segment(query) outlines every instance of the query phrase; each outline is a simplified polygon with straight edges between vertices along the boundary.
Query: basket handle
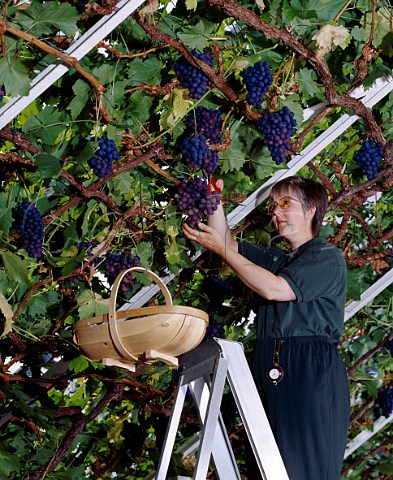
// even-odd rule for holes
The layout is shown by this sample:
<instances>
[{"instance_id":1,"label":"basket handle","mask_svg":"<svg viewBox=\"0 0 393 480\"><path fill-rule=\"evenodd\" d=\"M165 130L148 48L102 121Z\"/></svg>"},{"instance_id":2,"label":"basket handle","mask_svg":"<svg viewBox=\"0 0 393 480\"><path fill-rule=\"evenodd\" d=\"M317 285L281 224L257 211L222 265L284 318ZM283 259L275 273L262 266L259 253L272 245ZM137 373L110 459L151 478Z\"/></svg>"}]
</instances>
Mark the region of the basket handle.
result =
<instances>
[{"instance_id":1,"label":"basket handle","mask_svg":"<svg viewBox=\"0 0 393 480\"><path fill-rule=\"evenodd\" d=\"M167 305L172 306L172 298L168 289L161 279L154 272L142 267L132 267L125 270L120 273L115 280L113 285L109 301L109 314L108 318L109 322L109 329L112 340L119 352L127 359L135 362L136 357L129 352L121 340L118 330L116 319L116 302L119 286L123 278L128 272L133 271L144 273L147 275L157 283L163 294Z\"/></svg>"}]
</instances>

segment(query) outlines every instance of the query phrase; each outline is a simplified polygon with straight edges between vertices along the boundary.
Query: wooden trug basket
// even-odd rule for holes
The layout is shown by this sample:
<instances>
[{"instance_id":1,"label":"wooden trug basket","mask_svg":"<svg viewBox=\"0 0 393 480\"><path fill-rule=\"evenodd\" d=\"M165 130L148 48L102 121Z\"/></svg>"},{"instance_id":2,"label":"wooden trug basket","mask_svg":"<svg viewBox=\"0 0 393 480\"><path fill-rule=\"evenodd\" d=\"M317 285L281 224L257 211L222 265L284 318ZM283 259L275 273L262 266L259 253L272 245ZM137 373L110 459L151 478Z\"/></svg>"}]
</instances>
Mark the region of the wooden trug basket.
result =
<instances>
[{"instance_id":1,"label":"wooden trug basket","mask_svg":"<svg viewBox=\"0 0 393 480\"><path fill-rule=\"evenodd\" d=\"M109 301L109 313L79 321L74 325L74 340L88 359L101 362L105 365L113 365L122 367L135 372L135 364L139 361L150 363L161 361L173 366L178 366L177 356L193 349L201 342L205 334L209 319L208 314L201 310L192 307L173 305L170 293L166 286L156 274L149 270L141 267L132 267L120 273L114 282ZM143 272L156 282L164 295L166 305L147 307L116 311L116 302L119 286L125 275L130 271Z\"/></svg>"}]
</instances>

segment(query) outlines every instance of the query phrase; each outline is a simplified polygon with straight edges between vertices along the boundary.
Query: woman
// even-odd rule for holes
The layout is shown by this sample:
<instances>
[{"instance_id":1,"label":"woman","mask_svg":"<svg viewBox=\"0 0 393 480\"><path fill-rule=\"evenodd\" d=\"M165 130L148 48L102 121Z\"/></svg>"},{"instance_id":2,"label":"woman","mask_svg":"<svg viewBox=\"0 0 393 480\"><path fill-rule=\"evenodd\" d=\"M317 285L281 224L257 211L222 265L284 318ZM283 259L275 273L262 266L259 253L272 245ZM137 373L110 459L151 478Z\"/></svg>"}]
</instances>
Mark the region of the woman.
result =
<instances>
[{"instance_id":1,"label":"woman","mask_svg":"<svg viewBox=\"0 0 393 480\"><path fill-rule=\"evenodd\" d=\"M310 179L298 177L288 177L274 185L270 193L272 220L277 232L291 245L288 251L277 248L259 248L246 242L238 242L233 238L227 225L222 205L208 219L208 225L199 222L197 230L185 224L183 228L186 237L222 257L233 269L244 283L259 295L259 309L257 319L257 340L251 361L251 369L290 480L339 480L346 444L349 415L349 395L346 371L337 351L337 346L343 332L343 325L346 287L346 265L342 254L319 235L321 225L328 206L327 194L322 185ZM250 472L248 480L261 478L258 471ZM220 180L216 185L221 189L224 183Z\"/></svg>"}]
</instances>

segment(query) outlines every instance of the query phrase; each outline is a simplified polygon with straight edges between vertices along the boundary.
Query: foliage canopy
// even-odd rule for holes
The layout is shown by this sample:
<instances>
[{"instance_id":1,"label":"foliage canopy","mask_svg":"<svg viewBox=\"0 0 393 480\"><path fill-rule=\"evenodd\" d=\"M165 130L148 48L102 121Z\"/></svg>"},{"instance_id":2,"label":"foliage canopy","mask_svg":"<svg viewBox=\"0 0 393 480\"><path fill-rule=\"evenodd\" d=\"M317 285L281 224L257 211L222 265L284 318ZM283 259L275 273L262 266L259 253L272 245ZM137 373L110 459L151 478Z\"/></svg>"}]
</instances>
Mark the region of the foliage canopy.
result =
<instances>
[{"instance_id":1,"label":"foliage canopy","mask_svg":"<svg viewBox=\"0 0 393 480\"><path fill-rule=\"evenodd\" d=\"M144 478L157 464L166 415L170 413L175 385L170 367L160 363L139 363L135 373L86 360L73 340L73 325L79 320L106 313L111 281L104 268L107 253L139 257L140 264L161 276L176 275L168 285L175 302L203 309L224 329L226 338L242 341L249 352L255 333L249 321L252 302L247 292L239 296L239 287L231 271L184 239L181 227L184 217L174 197L180 182L196 178L224 178L223 202L228 213L233 212L245 199L275 175L287 171L288 163L275 165L256 125L262 116L287 106L294 114L298 126L286 158L297 160L308 146L319 144L322 134L348 114L359 117L298 170L298 174L319 179L329 191L330 207L323 233L333 243L343 249L348 266L348 301L353 301L392 267L393 179L392 134L393 93L387 94L369 109L361 99L377 85L391 81L393 18L391 0L271 0L252 2L229 0L149 1L138 8L79 60L67 52L79 38L90 34L100 20L117 12L115 0L36 1L6 0L0 13L0 84L4 91L0 118L15 99L28 95L33 81L51 65L64 63L69 69L0 130L0 232L1 408L0 479L25 479ZM352 411L351 440L377 419L378 391L392 387L392 358L388 348L392 339L392 287L387 288L348 321L340 349L350 376ZM220 160L213 177L186 164L179 148L187 133L187 118L194 115L198 106L221 111L221 142L215 146ZM387 478L392 472L392 434L384 429L345 460L343 478ZM29 256L15 228L16 210L24 198L35 205L44 221L45 234L41 258ZM242 71L260 60L269 63L274 80L260 108L248 105ZM264 246L276 241L264 203L236 224L236 234ZM208 77L208 89L201 99L191 98L174 73L174 64L182 58ZM121 155L109 175L97 179L89 164L103 135L114 141ZM382 143L384 155L377 177L369 181L353 157L365 139ZM137 273L131 289L118 295L119 307L131 299L149 280ZM195 433L195 416L191 411L184 419L184 437ZM242 458L242 425L234 425L233 443ZM175 458L174 470L189 473L189 459ZM197 59L191 51L211 53L213 66ZM221 295L218 286L228 280L236 288ZM133 443L143 430L142 446ZM160 295L153 301L163 303Z\"/></svg>"}]
</instances>

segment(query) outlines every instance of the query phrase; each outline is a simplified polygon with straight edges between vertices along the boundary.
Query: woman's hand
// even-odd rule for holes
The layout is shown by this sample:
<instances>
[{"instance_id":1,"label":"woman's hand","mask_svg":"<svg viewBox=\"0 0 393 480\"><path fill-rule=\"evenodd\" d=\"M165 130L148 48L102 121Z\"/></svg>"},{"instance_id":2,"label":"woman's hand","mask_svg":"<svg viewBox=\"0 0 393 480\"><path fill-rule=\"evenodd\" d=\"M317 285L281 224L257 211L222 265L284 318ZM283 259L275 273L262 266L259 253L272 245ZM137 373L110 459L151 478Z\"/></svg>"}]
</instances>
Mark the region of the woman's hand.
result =
<instances>
[{"instance_id":1,"label":"woman's hand","mask_svg":"<svg viewBox=\"0 0 393 480\"><path fill-rule=\"evenodd\" d=\"M222 238L218 232L213 228L201 222L197 224L200 231L193 228L186 224L183 224L183 230L185 235L188 239L193 241L197 243L203 247L224 258L226 246Z\"/></svg>"}]
</instances>

